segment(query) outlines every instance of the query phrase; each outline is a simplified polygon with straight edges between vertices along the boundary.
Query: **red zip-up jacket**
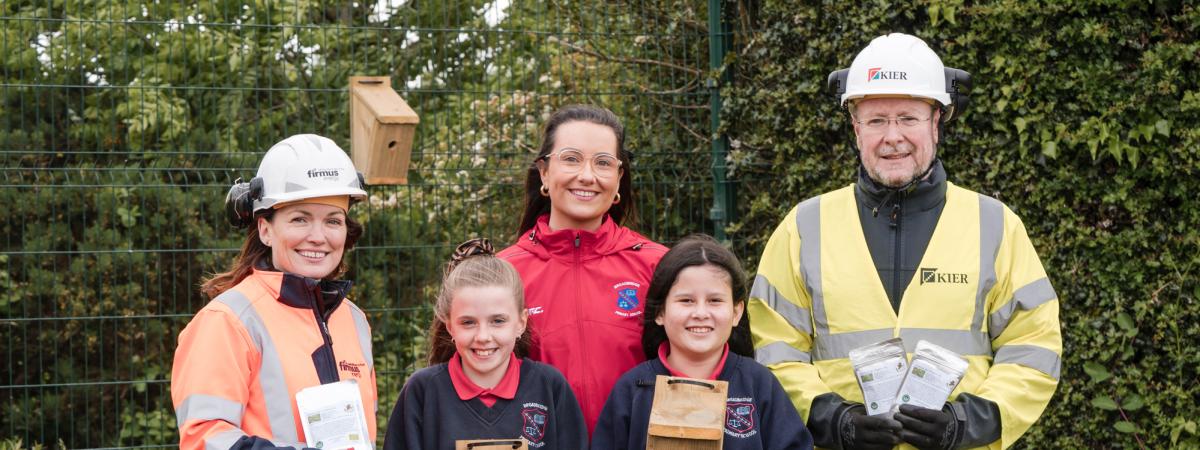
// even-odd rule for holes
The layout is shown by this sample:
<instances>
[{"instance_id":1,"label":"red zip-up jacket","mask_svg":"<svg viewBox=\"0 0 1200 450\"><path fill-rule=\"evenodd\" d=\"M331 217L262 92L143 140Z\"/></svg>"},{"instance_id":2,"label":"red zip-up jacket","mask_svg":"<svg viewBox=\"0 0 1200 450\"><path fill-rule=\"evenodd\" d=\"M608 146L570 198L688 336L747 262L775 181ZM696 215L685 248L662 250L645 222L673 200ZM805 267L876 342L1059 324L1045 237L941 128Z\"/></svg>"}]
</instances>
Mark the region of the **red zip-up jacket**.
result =
<instances>
[{"instance_id":1,"label":"red zip-up jacket","mask_svg":"<svg viewBox=\"0 0 1200 450\"><path fill-rule=\"evenodd\" d=\"M529 357L553 366L563 373L580 403L590 436L610 391L623 373L645 360L641 347L644 296L656 265L668 249L627 228L616 225L607 215L596 232L569 229L551 231L548 224L549 216L544 214L532 229L524 232L515 244L498 254L518 270L525 286L526 303L533 340Z\"/></svg>"}]
</instances>

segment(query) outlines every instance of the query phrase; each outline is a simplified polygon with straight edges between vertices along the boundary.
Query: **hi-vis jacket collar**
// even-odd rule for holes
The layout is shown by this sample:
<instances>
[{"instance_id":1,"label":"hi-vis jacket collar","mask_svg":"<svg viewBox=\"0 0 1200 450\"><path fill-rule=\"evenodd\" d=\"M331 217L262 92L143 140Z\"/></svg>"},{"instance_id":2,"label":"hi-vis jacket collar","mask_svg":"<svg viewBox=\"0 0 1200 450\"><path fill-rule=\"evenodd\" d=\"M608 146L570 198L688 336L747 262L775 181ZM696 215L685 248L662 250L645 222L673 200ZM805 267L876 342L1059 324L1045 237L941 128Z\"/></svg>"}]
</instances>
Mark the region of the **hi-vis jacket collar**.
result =
<instances>
[{"instance_id":1,"label":"hi-vis jacket collar","mask_svg":"<svg viewBox=\"0 0 1200 450\"><path fill-rule=\"evenodd\" d=\"M352 286L352 282L348 280L318 280L289 273L276 271L264 270L255 268L255 272L267 285L268 290L283 304L296 308L317 309L318 303L317 293L320 292L320 311L327 315L338 307L348 294Z\"/></svg>"},{"instance_id":2,"label":"hi-vis jacket collar","mask_svg":"<svg viewBox=\"0 0 1200 450\"><path fill-rule=\"evenodd\" d=\"M870 177L860 163L857 182L855 185L856 195L863 196L866 200L866 204L883 208L889 207L893 204L903 201L905 209L916 207L912 212L929 210L934 208L945 201L947 186L946 182L947 176L940 159L936 159L933 164L928 177L902 193L897 194L891 189L878 183ZM887 200L887 205L881 204Z\"/></svg>"}]
</instances>

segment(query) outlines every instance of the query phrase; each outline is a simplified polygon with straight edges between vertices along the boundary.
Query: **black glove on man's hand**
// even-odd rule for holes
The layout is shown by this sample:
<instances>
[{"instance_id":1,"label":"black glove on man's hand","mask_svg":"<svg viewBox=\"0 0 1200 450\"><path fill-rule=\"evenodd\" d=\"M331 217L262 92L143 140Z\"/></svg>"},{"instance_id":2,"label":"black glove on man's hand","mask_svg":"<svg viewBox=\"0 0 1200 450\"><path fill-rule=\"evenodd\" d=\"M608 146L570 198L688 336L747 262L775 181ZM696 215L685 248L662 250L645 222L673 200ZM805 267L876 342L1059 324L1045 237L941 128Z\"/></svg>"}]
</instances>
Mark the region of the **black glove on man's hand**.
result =
<instances>
[{"instance_id":1,"label":"black glove on man's hand","mask_svg":"<svg viewBox=\"0 0 1200 450\"><path fill-rule=\"evenodd\" d=\"M894 418L902 424L903 428L899 436L906 442L922 450L950 450L955 448L959 442L958 429L958 421L948 405L941 410L935 410L909 405L901 405Z\"/></svg>"},{"instance_id":2,"label":"black glove on man's hand","mask_svg":"<svg viewBox=\"0 0 1200 450\"><path fill-rule=\"evenodd\" d=\"M882 416L868 416L865 412L865 408L861 405L856 405L845 412L839 420L839 432L843 449L884 450L890 449L901 442L899 434L902 428L902 423Z\"/></svg>"}]
</instances>

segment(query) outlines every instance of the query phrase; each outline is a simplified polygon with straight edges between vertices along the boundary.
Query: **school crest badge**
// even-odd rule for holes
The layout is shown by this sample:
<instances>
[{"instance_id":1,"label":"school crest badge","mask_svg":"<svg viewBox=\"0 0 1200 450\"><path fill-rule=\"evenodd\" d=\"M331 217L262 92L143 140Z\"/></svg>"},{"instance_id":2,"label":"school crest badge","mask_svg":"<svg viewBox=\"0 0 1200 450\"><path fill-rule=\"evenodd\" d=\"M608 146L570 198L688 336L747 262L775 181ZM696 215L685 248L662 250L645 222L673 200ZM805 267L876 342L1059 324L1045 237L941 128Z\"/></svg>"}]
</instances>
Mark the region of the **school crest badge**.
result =
<instances>
[{"instance_id":1,"label":"school crest badge","mask_svg":"<svg viewBox=\"0 0 1200 450\"><path fill-rule=\"evenodd\" d=\"M727 404L726 424L727 432L739 437L744 436L750 433L755 429L754 415L755 405L748 402L731 402Z\"/></svg>"},{"instance_id":2,"label":"school crest badge","mask_svg":"<svg viewBox=\"0 0 1200 450\"><path fill-rule=\"evenodd\" d=\"M632 288L625 288L618 291L617 305L621 310L630 311L636 308L639 303L637 296L637 290Z\"/></svg>"},{"instance_id":3,"label":"school crest badge","mask_svg":"<svg viewBox=\"0 0 1200 450\"><path fill-rule=\"evenodd\" d=\"M539 443L543 440L548 417L547 411L545 407L539 404L535 404L530 407L526 407L522 409L523 424L522 431L522 436L528 441L533 444Z\"/></svg>"},{"instance_id":4,"label":"school crest badge","mask_svg":"<svg viewBox=\"0 0 1200 450\"><path fill-rule=\"evenodd\" d=\"M633 317L640 316L642 312L640 309L640 301L638 297L638 293L641 286L639 283L631 281L618 283L613 286L616 296L615 304L617 308L614 312L617 316L624 317Z\"/></svg>"}]
</instances>

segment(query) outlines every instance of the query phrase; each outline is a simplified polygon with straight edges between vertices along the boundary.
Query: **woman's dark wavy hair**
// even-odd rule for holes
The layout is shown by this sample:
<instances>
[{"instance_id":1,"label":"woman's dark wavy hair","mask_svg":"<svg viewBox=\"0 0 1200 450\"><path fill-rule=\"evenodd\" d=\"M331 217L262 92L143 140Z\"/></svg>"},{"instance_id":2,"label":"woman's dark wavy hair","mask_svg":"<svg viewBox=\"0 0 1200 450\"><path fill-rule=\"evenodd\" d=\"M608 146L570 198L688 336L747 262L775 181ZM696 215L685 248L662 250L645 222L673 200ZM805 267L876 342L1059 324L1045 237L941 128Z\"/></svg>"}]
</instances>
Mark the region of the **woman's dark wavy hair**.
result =
<instances>
[{"instance_id":1,"label":"woman's dark wavy hair","mask_svg":"<svg viewBox=\"0 0 1200 450\"><path fill-rule=\"evenodd\" d=\"M740 262L734 254L711 237L703 234L694 234L684 238L669 250L658 263L646 295L643 325L642 348L647 359L657 358L660 344L668 340L664 327L656 323L655 319L663 312L666 299L680 272L689 267L711 265L722 269L729 275L733 304L743 304L743 313L741 319L733 328L728 343L732 352L742 356L754 358L754 351L750 333L749 313L744 309L748 301L748 283Z\"/></svg>"},{"instance_id":2,"label":"woman's dark wavy hair","mask_svg":"<svg viewBox=\"0 0 1200 450\"><path fill-rule=\"evenodd\" d=\"M609 127L617 137L617 156L621 163L621 176L618 186L618 192L622 201L611 206L607 213L616 224L636 229L637 223L635 198L631 185L632 172L631 154L625 147L625 130L617 116L606 108L590 105L567 105L554 112L545 125L538 153L528 168L525 184L525 194L524 209L517 231L518 236L533 228L540 216L549 213L551 204L550 199L540 194L542 183L537 162L553 151L558 129L563 124L578 121L587 122Z\"/></svg>"},{"instance_id":3,"label":"woman's dark wavy hair","mask_svg":"<svg viewBox=\"0 0 1200 450\"><path fill-rule=\"evenodd\" d=\"M514 298L518 312L525 312L524 295L524 287L517 271L511 264L495 256L494 248L486 238L477 238L466 241L458 246L445 268L441 289L434 305L434 319L430 327L428 361L430 365L448 362L457 350L447 327L452 302L458 290L468 287L488 287L499 286L509 289ZM515 343L514 352L519 359L528 355L531 336L531 328L527 322L524 332Z\"/></svg>"}]
</instances>

